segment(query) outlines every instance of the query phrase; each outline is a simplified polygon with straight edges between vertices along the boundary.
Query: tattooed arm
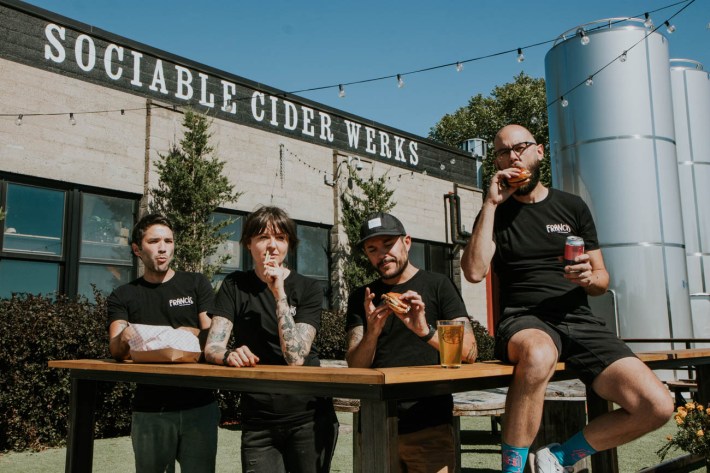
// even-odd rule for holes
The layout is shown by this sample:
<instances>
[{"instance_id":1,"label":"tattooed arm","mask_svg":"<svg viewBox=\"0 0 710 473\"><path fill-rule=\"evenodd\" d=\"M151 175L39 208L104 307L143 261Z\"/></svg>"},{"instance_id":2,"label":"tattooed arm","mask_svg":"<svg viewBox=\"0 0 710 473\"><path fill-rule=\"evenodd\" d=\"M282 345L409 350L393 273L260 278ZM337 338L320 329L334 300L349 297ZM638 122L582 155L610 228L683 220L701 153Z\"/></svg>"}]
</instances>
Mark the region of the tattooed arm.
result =
<instances>
[{"instance_id":1,"label":"tattooed arm","mask_svg":"<svg viewBox=\"0 0 710 473\"><path fill-rule=\"evenodd\" d=\"M225 354L227 350L227 345L233 326L232 322L225 318L218 316L214 316L211 325L208 335L204 352L206 361L210 363L219 365L223 364Z\"/></svg>"},{"instance_id":2,"label":"tattooed arm","mask_svg":"<svg viewBox=\"0 0 710 473\"><path fill-rule=\"evenodd\" d=\"M478 349L472 325L470 320L466 316L464 327L464 334L462 350L462 361L465 363L474 363L478 356Z\"/></svg>"},{"instance_id":3,"label":"tattooed arm","mask_svg":"<svg viewBox=\"0 0 710 473\"><path fill-rule=\"evenodd\" d=\"M282 352L288 365L295 365L299 366L303 365L307 355L310 353L311 347L316 336L316 329L312 325L305 323L296 323L293 317L290 313L290 307L286 296L282 296L276 302L276 315Z\"/></svg>"},{"instance_id":4,"label":"tattooed arm","mask_svg":"<svg viewBox=\"0 0 710 473\"><path fill-rule=\"evenodd\" d=\"M109 336L110 340L109 345L109 349L112 357L118 361L126 360L130 358L130 346L128 341L135 333L134 329L129 324L126 320L114 320L109 327Z\"/></svg>"}]
</instances>

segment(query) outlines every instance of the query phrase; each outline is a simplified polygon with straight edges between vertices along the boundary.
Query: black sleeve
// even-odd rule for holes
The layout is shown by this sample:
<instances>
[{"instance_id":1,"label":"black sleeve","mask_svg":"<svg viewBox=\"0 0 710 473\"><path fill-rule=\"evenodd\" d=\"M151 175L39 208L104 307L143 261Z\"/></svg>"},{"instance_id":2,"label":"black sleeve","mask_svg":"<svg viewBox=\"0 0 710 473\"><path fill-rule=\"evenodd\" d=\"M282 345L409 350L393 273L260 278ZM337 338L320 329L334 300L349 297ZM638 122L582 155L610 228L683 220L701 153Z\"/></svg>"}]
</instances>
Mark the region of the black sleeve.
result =
<instances>
[{"instance_id":1,"label":"black sleeve","mask_svg":"<svg viewBox=\"0 0 710 473\"><path fill-rule=\"evenodd\" d=\"M215 295L214 290L206 277L202 274L196 272L196 291L198 298L198 313L206 312L210 314L214 312L215 300Z\"/></svg>"},{"instance_id":2,"label":"black sleeve","mask_svg":"<svg viewBox=\"0 0 710 473\"><path fill-rule=\"evenodd\" d=\"M303 289L296 302L293 297L289 297L289 303L296 303L296 313L294 317L294 322L299 323L306 323L312 325L316 330L320 330L322 309L323 291L317 281L309 278L304 278L304 282Z\"/></svg>"},{"instance_id":3,"label":"black sleeve","mask_svg":"<svg viewBox=\"0 0 710 473\"><path fill-rule=\"evenodd\" d=\"M236 298L236 284L233 275L228 275L223 281L214 299L214 308L211 314L223 317L234 323L236 312L237 303Z\"/></svg>"},{"instance_id":4,"label":"black sleeve","mask_svg":"<svg viewBox=\"0 0 710 473\"><path fill-rule=\"evenodd\" d=\"M116 290L114 290L107 299L107 313L108 317L107 324L107 330L112 322L119 320L128 320L128 310L126 305L124 304Z\"/></svg>"},{"instance_id":5,"label":"black sleeve","mask_svg":"<svg viewBox=\"0 0 710 473\"><path fill-rule=\"evenodd\" d=\"M365 325L364 302L365 288L361 287L352 292L349 297L346 318L346 323L345 328L346 332L355 327Z\"/></svg>"},{"instance_id":6,"label":"black sleeve","mask_svg":"<svg viewBox=\"0 0 710 473\"><path fill-rule=\"evenodd\" d=\"M461 317L466 317L470 318L468 314L463 300L458 290L448 278L442 277L439 284L439 292L438 299L440 306L440 315L444 321Z\"/></svg>"}]
</instances>

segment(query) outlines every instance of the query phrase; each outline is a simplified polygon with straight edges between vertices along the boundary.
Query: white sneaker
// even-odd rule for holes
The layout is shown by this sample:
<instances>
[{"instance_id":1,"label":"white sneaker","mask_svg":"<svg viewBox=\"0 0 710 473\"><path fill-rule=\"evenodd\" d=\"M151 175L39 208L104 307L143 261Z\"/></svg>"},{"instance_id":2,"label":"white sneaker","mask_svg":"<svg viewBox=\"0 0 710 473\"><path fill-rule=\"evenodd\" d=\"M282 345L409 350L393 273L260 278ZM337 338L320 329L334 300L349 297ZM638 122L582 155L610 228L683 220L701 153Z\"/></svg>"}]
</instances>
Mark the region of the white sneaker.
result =
<instances>
[{"instance_id":1,"label":"white sneaker","mask_svg":"<svg viewBox=\"0 0 710 473\"><path fill-rule=\"evenodd\" d=\"M560 444L551 444L539 450L535 454L535 473L567 473L573 471L573 467L563 467L559 462L556 456L551 452L550 447L557 446Z\"/></svg>"}]
</instances>

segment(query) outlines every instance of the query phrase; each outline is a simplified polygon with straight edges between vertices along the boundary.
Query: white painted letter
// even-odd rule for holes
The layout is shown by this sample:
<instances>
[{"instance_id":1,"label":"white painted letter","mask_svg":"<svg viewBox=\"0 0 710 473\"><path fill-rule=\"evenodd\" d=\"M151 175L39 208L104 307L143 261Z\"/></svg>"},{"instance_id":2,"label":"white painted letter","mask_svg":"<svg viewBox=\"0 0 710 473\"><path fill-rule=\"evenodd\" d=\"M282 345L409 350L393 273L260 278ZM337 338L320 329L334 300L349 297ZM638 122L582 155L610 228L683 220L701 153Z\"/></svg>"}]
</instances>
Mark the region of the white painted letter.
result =
<instances>
[{"instance_id":1,"label":"white painted letter","mask_svg":"<svg viewBox=\"0 0 710 473\"><path fill-rule=\"evenodd\" d=\"M297 126L298 121L297 110L294 104L288 101L284 100L285 112L285 121L284 128L288 130L294 130Z\"/></svg>"},{"instance_id":2,"label":"white painted letter","mask_svg":"<svg viewBox=\"0 0 710 473\"><path fill-rule=\"evenodd\" d=\"M111 69L111 65L113 62L112 56L114 52L117 54L117 58L119 63L123 61L124 53L123 47L119 47L114 44L109 44L105 51L104 60L104 65L107 76L113 80L119 80L122 74L123 68L119 66L116 73L113 73Z\"/></svg>"},{"instance_id":3,"label":"white painted letter","mask_svg":"<svg viewBox=\"0 0 710 473\"><path fill-rule=\"evenodd\" d=\"M359 136L361 125L358 123L353 123L348 120L344 120L346 126L348 137L348 143L351 148L358 149L359 143Z\"/></svg>"},{"instance_id":4,"label":"white painted letter","mask_svg":"<svg viewBox=\"0 0 710 473\"><path fill-rule=\"evenodd\" d=\"M314 117L314 110L305 106L301 106L303 113L303 122L302 133L308 136L314 136L315 132L314 128L311 122Z\"/></svg>"},{"instance_id":5,"label":"white painted letter","mask_svg":"<svg viewBox=\"0 0 710 473\"><path fill-rule=\"evenodd\" d=\"M153 76L153 80L148 89L155 91L159 91L164 94L168 94L168 91L166 87L163 68L162 64L162 60L157 59ZM158 89L157 85L160 85L160 89Z\"/></svg>"},{"instance_id":6,"label":"white painted letter","mask_svg":"<svg viewBox=\"0 0 710 473\"><path fill-rule=\"evenodd\" d=\"M174 65L177 73L176 82L176 89L175 96L178 98L188 100L192 98L193 94L193 88L191 84L192 80L192 74L190 70L178 65Z\"/></svg>"},{"instance_id":7,"label":"white painted letter","mask_svg":"<svg viewBox=\"0 0 710 473\"><path fill-rule=\"evenodd\" d=\"M261 92L255 91L252 96L251 104L252 114L254 119L259 122L263 121L265 115L264 111L257 108L260 101L260 105L263 106L265 102L265 95Z\"/></svg>"},{"instance_id":8,"label":"white painted letter","mask_svg":"<svg viewBox=\"0 0 710 473\"><path fill-rule=\"evenodd\" d=\"M277 113L277 108L278 98L273 96L270 96L271 106L271 117L270 124L274 126L278 126Z\"/></svg>"},{"instance_id":9,"label":"white painted letter","mask_svg":"<svg viewBox=\"0 0 710 473\"><path fill-rule=\"evenodd\" d=\"M209 100L207 95L208 83L209 76L199 71L199 75L201 79L201 93L200 104L214 109L215 102L214 101L214 94L209 92Z\"/></svg>"},{"instance_id":10,"label":"white painted letter","mask_svg":"<svg viewBox=\"0 0 710 473\"><path fill-rule=\"evenodd\" d=\"M410 164L416 166L418 163L418 153L417 155L418 143L416 142L410 142L409 147L410 154L409 158Z\"/></svg>"},{"instance_id":11,"label":"white painted letter","mask_svg":"<svg viewBox=\"0 0 710 473\"><path fill-rule=\"evenodd\" d=\"M77 37L75 45L75 56L76 62L80 69L86 72L90 71L95 67L96 54L95 45L92 38L86 35L82 34ZM85 64L83 60L83 42L88 42L88 62Z\"/></svg>"},{"instance_id":12,"label":"white painted letter","mask_svg":"<svg viewBox=\"0 0 710 473\"><path fill-rule=\"evenodd\" d=\"M392 158L392 153L389 146L390 139L388 134L386 132L380 131L380 156L388 158Z\"/></svg>"},{"instance_id":13,"label":"white painted letter","mask_svg":"<svg viewBox=\"0 0 710 473\"><path fill-rule=\"evenodd\" d=\"M402 162L406 162L406 160L403 151L403 146L405 142L405 139L400 137L396 135L394 135L395 141L395 160Z\"/></svg>"},{"instance_id":14,"label":"white painted letter","mask_svg":"<svg viewBox=\"0 0 710 473\"><path fill-rule=\"evenodd\" d=\"M65 40L65 28L52 24L48 24L45 28L45 35L50 44L56 48L56 54L52 52L52 50L49 44L45 45L44 52L45 50L45 59L49 59L58 63L62 63L66 57L66 53L63 46L53 34L53 32L57 32L59 36L63 40Z\"/></svg>"},{"instance_id":15,"label":"white painted letter","mask_svg":"<svg viewBox=\"0 0 710 473\"><path fill-rule=\"evenodd\" d=\"M369 127L365 127L366 135L366 146L365 151L371 154L376 154L376 147L374 143L376 133L375 129Z\"/></svg>"},{"instance_id":16,"label":"white painted letter","mask_svg":"<svg viewBox=\"0 0 710 473\"><path fill-rule=\"evenodd\" d=\"M142 53L131 50L131 54L133 55L133 78L130 85L141 87L143 85L140 80L141 58L143 57Z\"/></svg>"},{"instance_id":17,"label":"white painted letter","mask_svg":"<svg viewBox=\"0 0 710 473\"><path fill-rule=\"evenodd\" d=\"M334 136L331 130L331 122L332 124L331 118L328 114L319 111L320 119L320 127L321 131L320 135L320 139L325 140L331 142L334 140Z\"/></svg>"},{"instance_id":18,"label":"white painted letter","mask_svg":"<svg viewBox=\"0 0 710 473\"><path fill-rule=\"evenodd\" d=\"M221 80L223 92L222 91L223 99L223 105L221 108L222 111L233 114L236 114L237 108L236 102L232 101L232 97L236 94L236 84L223 80Z\"/></svg>"}]
</instances>

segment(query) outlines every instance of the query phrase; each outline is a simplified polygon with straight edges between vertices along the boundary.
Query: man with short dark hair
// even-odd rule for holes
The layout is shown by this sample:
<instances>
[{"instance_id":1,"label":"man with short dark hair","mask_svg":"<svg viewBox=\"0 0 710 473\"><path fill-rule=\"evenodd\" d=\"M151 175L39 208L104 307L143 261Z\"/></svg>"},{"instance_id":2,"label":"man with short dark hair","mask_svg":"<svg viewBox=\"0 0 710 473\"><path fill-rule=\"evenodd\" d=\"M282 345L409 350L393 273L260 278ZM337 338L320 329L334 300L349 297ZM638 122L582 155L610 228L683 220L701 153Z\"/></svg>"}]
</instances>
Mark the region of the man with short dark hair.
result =
<instances>
[{"instance_id":1,"label":"man with short dark hair","mask_svg":"<svg viewBox=\"0 0 710 473\"><path fill-rule=\"evenodd\" d=\"M398 219L389 213L376 213L369 216L362 225L358 245L362 247L370 262L380 274L381 278L353 291L349 299L346 325L348 344L346 358L350 367L389 367L439 364L439 338L435 328L438 320L464 320L463 361L473 363L477 356L476 342L466 309L458 290L446 276L418 269L409 260L411 239ZM451 394L398 401L398 451L402 471L453 472L456 464L452 425L453 400ZM387 304L382 303L382 295L390 292L401 293L400 299L412 307L406 314L394 313Z\"/></svg>"},{"instance_id":2,"label":"man with short dark hair","mask_svg":"<svg viewBox=\"0 0 710 473\"><path fill-rule=\"evenodd\" d=\"M665 424L673 412L673 403L668 391L655 375L589 308L587 296L601 295L607 290L609 281L590 211L579 196L546 187L540 182L540 165L545 151L526 128L510 124L498 132L494 140L496 169L462 258L462 270L470 282L482 282L492 265L500 281L501 318L496 329L496 357L516 366L507 395L502 433L502 472L523 472L531 444L539 430L546 388L558 360L579 371L579 377L601 397L620 406L618 410L594 419L581 431L562 444L553 444L538 451L535 460L535 473L567 472L579 460L598 451L612 448L630 441ZM586 252L576 257L571 264L562 261L566 236L583 237Z\"/></svg>"},{"instance_id":3,"label":"man with short dark hair","mask_svg":"<svg viewBox=\"0 0 710 473\"><path fill-rule=\"evenodd\" d=\"M143 217L134 227L131 246L133 252L144 264L143 276L114 290L108 299L110 354L119 361L131 358L129 341L136 333L131 324L142 324L185 329L196 335L210 326L209 311L213 310L214 292L208 280L201 274L173 270L170 265L174 255L174 240L172 226L167 218L159 214L150 214ZM137 473L161 473L174 470L176 460L184 473L214 472L217 448L217 432L220 414L213 391L204 389L138 384L134 398L131 434Z\"/></svg>"}]
</instances>

